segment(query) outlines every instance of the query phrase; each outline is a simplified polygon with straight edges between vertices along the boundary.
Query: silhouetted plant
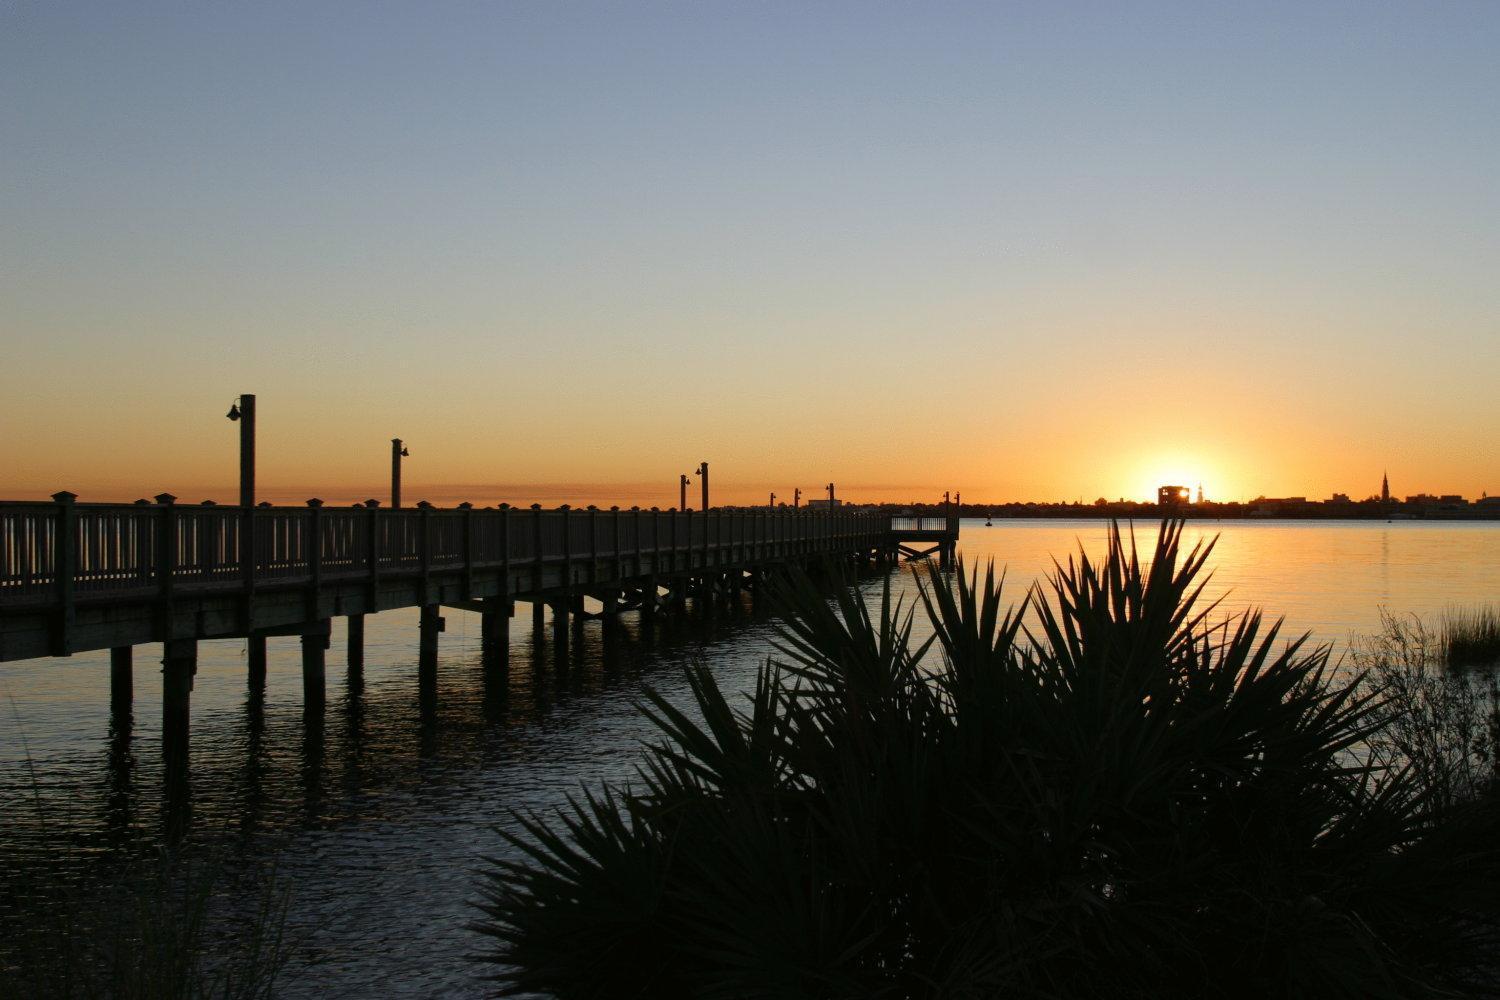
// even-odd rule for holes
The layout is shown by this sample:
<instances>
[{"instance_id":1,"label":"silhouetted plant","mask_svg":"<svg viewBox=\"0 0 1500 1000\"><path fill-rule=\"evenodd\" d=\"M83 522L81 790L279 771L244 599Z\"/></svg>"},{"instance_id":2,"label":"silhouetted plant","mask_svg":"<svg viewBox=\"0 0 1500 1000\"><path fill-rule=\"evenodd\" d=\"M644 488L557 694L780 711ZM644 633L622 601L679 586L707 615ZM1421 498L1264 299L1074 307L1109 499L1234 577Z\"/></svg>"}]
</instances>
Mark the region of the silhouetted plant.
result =
<instances>
[{"instance_id":1,"label":"silhouetted plant","mask_svg":"<svg viewBox=\"0 0 1500 1000\"><path fill-rule=\"evenodd\" d=\"M1478 666L1500 666L1500 610L1491 605L1465 608L1450 608L1442 615L1441 638L1443 653L1448 665L1459 669Z\"/></svg>"},{"instance_id":2,"label":"silhouetted plant","mask_svg":"<svg viewBox=\"0 0 1500 1000\"><path fill-rule=\"evenodd\" d=\"M1355 641L1350 659L1366 679L1368 689L1379 692L1382 700L1382 725L1370 738L1371 749L1388 768L1411 767L1418 784L1431 793L1433 808L1439 809L1492 793L1500 773L1500 688L1494 671L1473 670L1474 659L1461 659L1456 665L1450 657L1455 619L1450 611L1438 633L1415 615L1396 615L1382 609L1380 631Z\"/></svg>"},{"instance_id":3,"label":"silhouetted plant","mask_svg":"<svg viewBox=\"0 0 1500 1000\"><path fill-rule=\"evenodd\" d=\"M910 610L892 606L888 584L876 616L853 590L832 602L801 578L784 585L783 659L766 664L745 707L734 710L703 665L687 671L697 717L648 692L645 710L662 732L630 786L590 790L556 817L524 816L511 841L525 857L493 863L480 930L492 937L500 992L577 997L745 998L1430 996L1436 991L1481 992L1497 869L1494 807L1482 802L1435 811L1414 770L1377 771L1362 753L1380 718L1381 698L1331 671L1327 649L1284 641L1253 612L1213 625L1200 601L1210 545L1181 554L1181 524L1164 525L1149 565L1113 530L1104 560L1070 559L1017 610L1005 611L995 574L928 578L921 596L935 636L915 644Z\"/></svg>"},{"instance_id":4,"label":"silhouetted plant","mask_svg":"<svg viewBox=\"0 0 1500 1000\"><path fill-rule=\"evenodd\" d=\"M276 985L288 958L284 934L288 895L270 872L253 872L255 893L252 909L225 917L211 917L215 893L223 884L224 868L215 860L193 862L166 854L125 871L114 885L38 903L27 926L15 929L0 948L0 996L51 1000L267 1000L277 995Z\"/></svg>"}]
</instances>

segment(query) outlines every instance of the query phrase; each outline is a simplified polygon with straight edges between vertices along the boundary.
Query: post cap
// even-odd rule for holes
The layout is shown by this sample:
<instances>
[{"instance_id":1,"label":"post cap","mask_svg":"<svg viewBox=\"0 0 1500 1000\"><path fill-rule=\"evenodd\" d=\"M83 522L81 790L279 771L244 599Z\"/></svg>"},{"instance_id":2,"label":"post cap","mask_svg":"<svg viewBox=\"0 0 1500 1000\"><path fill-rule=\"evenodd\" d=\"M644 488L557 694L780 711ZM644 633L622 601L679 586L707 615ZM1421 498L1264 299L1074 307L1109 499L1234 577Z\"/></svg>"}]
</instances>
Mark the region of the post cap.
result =
<instances>
[{"instance_id":1,"label":"post cap","mask_svg":"<svg viewBox=\"0 0 1500 1000\"><path fill-rule=\"evenodd\" d=\"M530 507L530 509L538 511L542 509L541 503L533 503Z\"/></svg>"},{"instance_id":2,"label":"post cap","mask_svg":"<svg viewBox=\"0 0 1500 1000\"><path fill-rule=\"evenodd\" d=\"M201 506L209 507L218 506L215 500L210 499L206 499L200 502Z\"/></svg>"},{"instance_id":3,"label":"post cap","mask_svg":"<svg viewBox=\"0 0 1500 1000\"><path fill-rule=\"evenodd\" d=\"M651 511L655 512L659 512L659 507L655 506L653 506L652 508L651 506Z\"/></svg>"},{"instance_id":4,"label":"post cap","mask_svg":"<svg viewBox=\"0 0 1500 1000\"><path fill-rule=\"evenodd\" d=\"M465 501L460 503L457 505L459 509L468 510L472 510L474 505L470 502Z\"/></svg>"},{"instance_id":5,"label":"post cap","mask_svg":"<svg viewBox=\"0 0 1500 1000\"><path fill-rule=\"evenodd\" d=\"M62 504L66 504L73 503L77 498L77 494L67 491L60 491L51 495L55 502Z\"/></svg>"},{"instance_id":6,"label":"post cap","mask_svg":"<svg viewBox=\"0 0 1500 1000\"><path fill-rule=\"evenodd\" d=\"M507 503L503 502L499 505L499 510L507 510L511 509L511 505Z\"/></svg>"},{"instance_id":7,"label":"post cap","mask_svg":"<svg viewBox=\"0 0 1500 1000\"><path fill-rule=\"evenodd\" d=\"M632 511L640 511L641 509L639 505L633 505L631 508Z\"/></svg>"},{"instance_id":8,"label":"post cap","mask_svg":"<svg viewBox=\"0 0 1500 1000\"><path fill-rule=\"evenodd\" d=\"M600 508L593 504L587 505L587 510L592 511L596 511Z\"/></svg>"},{"instance_id":9,"label":"post cap","mask_svg":"<svg viewBox=\"0 0 1500 1000\"><path fill-rule=\"evenodd\" d=\"M416 507L423 510L432 509L433 505L429 502L425 500L417 501Z\"/></svg>"},{"instance_id":10,"label":"post cap","mask_svg":"<svg viewBox=\"0 0 1500 1000\"><path fill-rule=\"evenodd\" d=\"M268 501L262 501L256 505L259 508L270 508L274 505Z\"/></svg>"},{"instance_id":11,"label":"post cap","mask_svg":"<svg viewBox=\"0 0 1500 1000\"><path fill-rule=\"evenodd\" d=\"M143 498L133 502L136 506L150 505L151 501Z\"/></svg>"},{"instance_id":12,"label":"post cap","mask_svg":"<svg viewBox=\"0 0 1500 1000\"><path fill-rule=\"evenodd\" d=\"M558 510L567 511L571 510L571 505L564 503L559 506Z\"/></svg>"},{"instance_id":13,"label":"post cap","mask_svg":"<svg viewBox=\"0 0 1500 1000\"><path fill-rule=\"evenodd\" d=\"M380 507L380 501L372 498L364 501L363 506L370 509L374 509Z\"/></svg>"},{"instance_id":14,"label":"post cap","mask_svg":"<svg viewBox=\"0 0 1500 1000\"><path fill-rule=\"evenodd\" d=\"M311 498L306 501L307 506L311 508L318 508L324 505L324 501L319 498Z\"/></svg>"},{"instance_id":15,"label":"post cap","mask_svg":"<svg viewBox=\"0 0 1500 1000\"><path fill-rule=\"evenodd\" d=\"M177 498L173 495L169 493L162 493L155 496L155 503L163 505L170 505L174 504Z\"/></svg>"}]
</instances>

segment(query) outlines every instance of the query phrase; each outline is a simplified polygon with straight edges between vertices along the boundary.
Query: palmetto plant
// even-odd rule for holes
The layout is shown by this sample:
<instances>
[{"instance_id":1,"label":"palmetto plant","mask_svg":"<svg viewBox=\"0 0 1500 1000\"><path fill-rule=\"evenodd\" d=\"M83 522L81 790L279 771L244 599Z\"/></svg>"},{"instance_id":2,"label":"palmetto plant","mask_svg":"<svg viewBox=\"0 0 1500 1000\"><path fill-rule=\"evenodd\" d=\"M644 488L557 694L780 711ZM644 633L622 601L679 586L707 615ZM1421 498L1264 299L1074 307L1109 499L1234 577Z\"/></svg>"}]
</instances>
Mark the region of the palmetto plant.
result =
<instances>
[{"instance_id":1,"label":"palmetto plant","mask_svg":"<svg viewBox=\"0 0 1500 1000\"><path fill-rule=\"evenodd\" d=\"M1215 623L1201 597L1210 545L1181 552L1181 524L1164 524L1149 564L1114 530L1104 559L1072 558L1009 612L993 573L928 578L921 597L934 637L914 642L911 609L892 604L888 584L877 614L851 589L833 599L798 577L783 584L782 655L766 665L744 707L734 708L701 665L688 673L697 713L684 712L652 692L643 707L662 733L630 787L589 791L558 817L523 816L513 840L523 859L493 862L480 930L491 936L500 992L576 997L747 998L1423 996L1482 992L1497 870L1494 809L1486 802L1437 809L1410 773L1375 772L1360 751L1380 720L1380 699L1332 671L1328 649L1285 640L1255 612Z\"/></svg>"}]
</instances>

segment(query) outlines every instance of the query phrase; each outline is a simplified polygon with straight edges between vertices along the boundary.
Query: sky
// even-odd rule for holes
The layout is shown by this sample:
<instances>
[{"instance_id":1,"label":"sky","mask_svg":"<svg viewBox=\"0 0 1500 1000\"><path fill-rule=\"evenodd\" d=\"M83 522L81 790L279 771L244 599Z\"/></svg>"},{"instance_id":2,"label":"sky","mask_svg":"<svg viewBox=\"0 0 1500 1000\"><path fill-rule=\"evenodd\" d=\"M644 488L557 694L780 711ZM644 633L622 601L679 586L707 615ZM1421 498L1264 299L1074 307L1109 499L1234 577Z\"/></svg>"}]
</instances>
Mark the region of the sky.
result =
<instances>
[{"instance_id":1,"label":"sky","mask_svg":"<svg viewBox=\"0 0 1500 1000\"><path fill-rule=\"evenodd\" d=\"M0 499L72 490L86 500L235 496L238 432L223 416L238 393L257 394L260 494L271 498L384 496L392 436L409 442L404 497L675 504L677 477L709 459L717 503L816 492L832 479L846 499L1081 500L1151 497L1160 482L1203 483L1209 499L1375 492L1388 468L1394 493L1500 491L1500 3L932 3L106 3L3 0L0 4L0 409Z\"/></svg>"}]
</instances>

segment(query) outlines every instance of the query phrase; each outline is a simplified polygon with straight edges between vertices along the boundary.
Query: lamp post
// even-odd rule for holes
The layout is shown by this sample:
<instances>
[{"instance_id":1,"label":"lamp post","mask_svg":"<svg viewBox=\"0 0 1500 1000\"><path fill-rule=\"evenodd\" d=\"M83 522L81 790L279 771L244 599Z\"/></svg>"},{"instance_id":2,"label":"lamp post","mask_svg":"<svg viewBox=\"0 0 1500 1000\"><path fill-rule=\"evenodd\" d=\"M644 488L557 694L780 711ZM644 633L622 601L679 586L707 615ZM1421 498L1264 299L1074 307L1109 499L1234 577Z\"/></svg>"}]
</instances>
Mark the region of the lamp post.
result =
<instances>
[{"instance_id":1,"label":"lamp post","mask_svg":"<svg viewBox=\"0 0 1500 1000\"><path fill-rule=\"evenodd\" d=\"M241 394L231 405L227 418L240 423L240 490L239 503L242 508L253 508L255 504L255 446L256 396L252 394Z\"/></svg>"},{"instance_id":2,"label":"lamp post","mask_svg":"<svg viewBox=\"0 0 1500 1000\"><path fill-rule=\"evenodd\" d=\"M681 474L679 484L680 492L679 511L686 511L686 490L690 482L688 474Z\"/></svg>"},{"instance_id":3,"label":"lamp post","mask_svg":"<svg viewBox=\"0 0 1500 1000\"><path fill-rule=\"evenodd\" d=\"M409 450L404 446L401 438L392 438L391 471L391 507L398 510L401 506L401 460L409 455Z\"/></svg>"},{"instance_id":4,"label":"lamp post","mask_svg":"<svg viewBox=\"0 0 1500 1000\"><path fill-rule=\"evenodd\" d=\"M701 477L702 499L702 508L705 512L709 510L709 469L707 461L703 461L695 472Z\"/></svg>"},{"instance_id":5,"label":"lamp post","mask_svg":"<svg viewBox=\"0 0 1500 1000\"><path fill-rule=\"evenodd\" d=\"M800 500L801 492L800 487L794 488L794 509L798 509L800 505Z\"/></svg>"},{"instance_id":6,"label":"lamp post","mask_svg":"<svg viewBox=\"0 0 1500 1000\"><path fill-rule=\"evenodd\" d=\"M769 496L769 506L773 511L775 507L776 495L773 490Z\"/></svg>"},{"instance_id":7,"label":"lamp post","mask_svg":"<svg viewBox=\"0 0 1500 1000\"><path fill-rule=\"evenodd\" d=\"M835 484L831 482L827 484L830 508L834 507L835 493Z\"/></svg>"}]
</instances>

